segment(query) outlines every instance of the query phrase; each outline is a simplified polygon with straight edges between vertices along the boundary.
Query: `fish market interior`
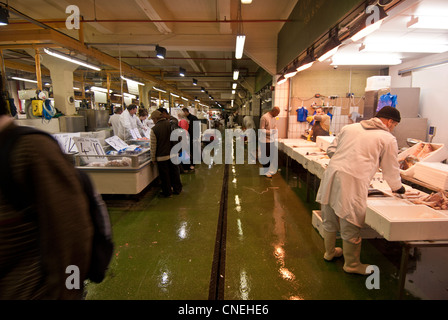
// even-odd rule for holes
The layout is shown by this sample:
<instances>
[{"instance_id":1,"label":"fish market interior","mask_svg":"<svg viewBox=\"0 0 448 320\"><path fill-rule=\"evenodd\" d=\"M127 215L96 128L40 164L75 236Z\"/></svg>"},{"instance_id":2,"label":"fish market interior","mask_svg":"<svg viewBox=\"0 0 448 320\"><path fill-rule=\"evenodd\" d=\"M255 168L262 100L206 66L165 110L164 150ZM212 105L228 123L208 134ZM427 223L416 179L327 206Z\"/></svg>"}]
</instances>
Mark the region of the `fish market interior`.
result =
<instances>
[{"instance_id":1,"label":"fish market interior","mask_svg":"<svg viewBox=\"0 0 448 320\"><path fill-rule=\"evenodd\" d=\"M72 0L11 0L0 3L0 61L3 97L13 126L33 128L53 136L71 167L87 175L106 206L113 245L102 280L95 281L85 276L79 298L87 300L448 300L448 112L446 95L448 80L448 1L442 0L163 0ZM8 238L9 213L0 211L0 237ZM0 271L19 255L0 256ZM25 291L12 288L6 299L20 298ZM0 272L0 287L9 285L8 273ZM0 188L1 207L8 202L7 192ZM0 140L9 138L0 120ZM59 190L35 202L58 197ZM15 189L14 193L27 197L24 189ZM58 209L63 216L68 203Z\"/></svg>"}]
</instances>

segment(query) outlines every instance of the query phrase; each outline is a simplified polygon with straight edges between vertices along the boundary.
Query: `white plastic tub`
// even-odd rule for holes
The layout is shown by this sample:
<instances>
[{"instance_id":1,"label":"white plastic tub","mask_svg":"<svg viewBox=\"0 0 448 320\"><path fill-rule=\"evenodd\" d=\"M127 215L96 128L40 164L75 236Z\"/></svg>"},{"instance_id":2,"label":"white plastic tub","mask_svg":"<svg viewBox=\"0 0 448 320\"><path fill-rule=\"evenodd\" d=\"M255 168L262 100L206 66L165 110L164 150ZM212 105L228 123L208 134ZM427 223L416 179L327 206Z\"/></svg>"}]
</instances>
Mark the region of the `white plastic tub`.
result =
<instances>
[{"instance_id":1,"label":"white plastic tub","mask_svg":"<svg viewBox=\"0 0 448 320\"><path fill-rule=\"evenodd\" d=\"M369 203L366 213L365 223L370 226L386 239L390 241L406 241L429 240L448 240L448 215L440 211L435 210L425 205L398 205L394 206L388 205L377 205Z\"/></svg>"},{"instance_id":2,"label":"white plastic tub","mask_svg":"<svg viewBox=\"0 0 448 320\"><path fill-rule=\"evenodd\" d=\"M423 159L420 159L420 162L441 162L448 158L448 151L444 144L431 143L432 148L436 150L433 151ZM398 161L404 160L407 156L412 154L425 142L419 142L412 147L407 149L404 151L398 154ZM400 170L401 173L407 176L413 177L415 172L415 164L409 168L405 170Z\"/></svg>"}]
</instances>

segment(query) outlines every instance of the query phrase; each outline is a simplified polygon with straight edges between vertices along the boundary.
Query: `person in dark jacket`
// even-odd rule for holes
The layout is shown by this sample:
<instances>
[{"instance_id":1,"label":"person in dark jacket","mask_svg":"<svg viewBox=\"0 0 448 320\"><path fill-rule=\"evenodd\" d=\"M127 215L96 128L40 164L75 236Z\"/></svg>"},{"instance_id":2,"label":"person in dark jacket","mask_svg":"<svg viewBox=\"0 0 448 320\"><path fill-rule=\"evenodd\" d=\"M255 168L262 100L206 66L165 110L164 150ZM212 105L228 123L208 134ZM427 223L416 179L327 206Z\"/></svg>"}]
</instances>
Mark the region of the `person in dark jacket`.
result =
<instances>
[{"instance_id":1,"label":"person in dark jacket","mask_svg":"<svg viewBox=\"0 0 448 320\"><path fill-rule=\"evenodd\" d=\"M164 117L160 111L156 110L150 115L155 124L151 131L150 137L151 149L151 161L157 163L162 190L161 195L165 197L169 197L173 194L179 194L182 190L182 184L180 178L179 167L171 161L170 154L172 146L172 142L170 141L171 129L170 122Z\"/></svg>"},{"instance_id":2,"label":"person in dark jacket","mask_svg":"<svg viewBox=\"0 0 448 320\"><path fill-rule=\"evenodd\" d=\"M8 153L2 151L17 125L8 113L2 91L0 97L0 157L8 157L9 168L13 184L17 187L13 190L0 188L0 300L57 300L83 299L83 284L89 268L92 248L93 226L89 211L89 204L74 166L65 157L56 141L42 134L31 134L20 136ZM74 266L79 270L77 281L79 287L71 288L66 282L71 274L66 271ZM8 194L9 191L20 194L22 200L20 204L14 202Z\"/></svg>"}]
</instances>

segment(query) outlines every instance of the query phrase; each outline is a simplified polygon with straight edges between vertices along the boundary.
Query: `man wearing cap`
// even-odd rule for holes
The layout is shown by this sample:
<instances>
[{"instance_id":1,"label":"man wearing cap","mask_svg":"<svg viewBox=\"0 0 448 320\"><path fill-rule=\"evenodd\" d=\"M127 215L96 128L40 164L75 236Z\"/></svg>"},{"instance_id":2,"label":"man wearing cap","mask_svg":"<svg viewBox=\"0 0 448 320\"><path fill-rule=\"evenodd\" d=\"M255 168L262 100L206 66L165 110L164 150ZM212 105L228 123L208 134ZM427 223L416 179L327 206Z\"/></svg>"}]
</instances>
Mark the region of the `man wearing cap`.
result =
<instances>
[{"instance_id":1,"label":"man wearing cap","mask_svg":"<svg viewBox=\"0 0 448 320\"><path fill-rule=\"evenodd\" d=\"M165 197L171 197L172 194L179 194L182 190L182 184L180 178L179 167L172 162L170 158L170 154L172 146L172 142L170 141L171 129L170 122L164 117L160 111L157 110L151 113L151 118L155 124L150 133L151 159L152 162L157 163L162 190L161 195Z\"/></svg>"},{"instance_id":2,"label":"man wearing cap","mask_svg":"<svg viewBox=\"0 0 448 320\"><path fill-rule=\"evenodd\" d=\"M364 225L369 185L376 172L381 168L383 177L393 192L404 193L405 189L402 185L397 157L398 153L398 147L396 138L391 133L401 120L399 111L392 107L386 106L381 109L374 118L356 123L344 126L331 145L327 148L327 153L331 159L322 179L317 196L316 201L320 203L323 222L323 230L325 250L324 259L328 261L343 255L345 260L343 270L348 273L366 274L367 264L361 264L360 259L361 243L360 230ZM343 248L335 248L336 234L339 229L343 243Z\"/></svg>"}]
</instances>

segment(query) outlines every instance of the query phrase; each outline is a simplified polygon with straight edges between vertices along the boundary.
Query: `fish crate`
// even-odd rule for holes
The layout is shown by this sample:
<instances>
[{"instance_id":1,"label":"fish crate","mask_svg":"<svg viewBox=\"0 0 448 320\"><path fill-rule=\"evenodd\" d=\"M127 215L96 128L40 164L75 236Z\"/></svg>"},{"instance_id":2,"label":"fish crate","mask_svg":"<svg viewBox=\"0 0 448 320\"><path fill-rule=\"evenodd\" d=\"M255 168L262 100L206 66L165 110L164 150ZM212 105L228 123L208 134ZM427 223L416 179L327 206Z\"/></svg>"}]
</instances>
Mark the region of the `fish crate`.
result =
<instances>
[{"instance_id":1,"label":"fish crate","mask_svg":"<svg viewBox=\"0 0 448 320\"><path fill-rule=\"evenodd\" d=\"M418 160L418 162L441 162L448 158L448 150L444 144L420 142L398 154L398 161L400 162L405 160L409 156L415 156ZM413 177L415 173L415 164L406 169L400 169L400 173L404 175L409 177ZM431 146L432 150L423 156L418 157L419 152L418 151L423 149L427 144Z\"/></svg>"}]
</instances>

